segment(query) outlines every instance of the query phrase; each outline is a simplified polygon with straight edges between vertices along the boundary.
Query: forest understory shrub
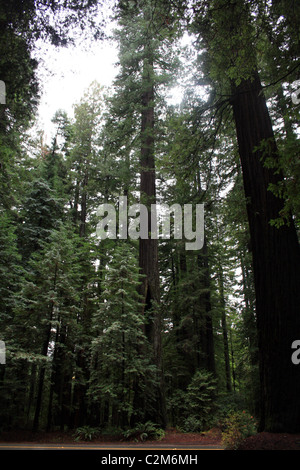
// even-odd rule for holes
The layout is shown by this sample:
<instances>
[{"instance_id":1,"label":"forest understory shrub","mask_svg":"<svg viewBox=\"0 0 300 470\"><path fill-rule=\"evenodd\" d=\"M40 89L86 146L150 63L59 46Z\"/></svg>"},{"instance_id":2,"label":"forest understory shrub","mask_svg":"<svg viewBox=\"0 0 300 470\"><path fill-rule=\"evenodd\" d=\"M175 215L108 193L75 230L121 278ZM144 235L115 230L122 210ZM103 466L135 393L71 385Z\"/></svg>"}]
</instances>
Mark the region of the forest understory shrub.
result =
<instances>
[{"instance_id":1,"label":"forest understory shrub","mask_svg":"<svg viewBox=\"0 0 300 470\"><path fill-rule=\"evenodd\" d=\"M233 450L237 449L240 443L246 438L256 434L257 432L257 423L254 417L247 411L243 410L244 411L236 411L229 414L223 423L222 440L222 444L229 450Z\"/></svg>"},{"instance_id":2,"label":"forest understory shrub","mask_svg":"<svg viewBox=\"0 0 300 470\"><path fill-rule=\"evenodd\" d=\"M243 393L237 392L229 392L225 393L220 393L217 398L217 404L216 402L217 410L216 414L217 426L222 429L225 425L225 421L227 420L228 416L237 412L241 412L244 410L250 411L249 405L246 398Z\"/></svg>"},{"instance_id":3,"label":"forest understory shrub","mask_svg":"<svg viewBox=\"0 0 300 470\"><path fill-rule=\"evenodd\" d=\"M92 427L88 425L78 427L73 435L75 441L91 441L100 437L101 436L109 436L109 437L128 441L132 440L138 442L138 441L153 440L159 440L163 439L165 435L165 431L156 424L150 421L143 423L137 423L134 427L126 429L125 430L118 427L113 427L109 426L102 429L98 427Z\"/></svg>"},{"instance_id":4,"label":"forest understory shrub","mask_svg":"<svg viewBox=\"0 0 300 470\"><path fill-rule=\"evenodd\" d=\"M159 440L163 439L165 435L165 431L156 424L149 421L145 423L137 423L135 427L126 430L122 433L125 440L133 440L137 441L152 440Z\"/></svg>"},{"instance_id":5,"label":"forest understory shrub","mask_svg":"<svg viewBox=\"0 0 300 470\"><path fill-rule=\"evenodd\" d=\"M213 423L216 410L216 381L213 375L205 370L201 370L196 372L187 388L186 394L183 394L184 400L182 423L178 427L181 432L199 432L206 431Z\"/></svg>"},{"instance_id":6,"label":"forest understory shrub","mask_svg":"<svg viewBox=\"0 0 300 470\"><path fill-rule=\"evenodd\" d=\"M87 425L77 428L74 434L75 441L91 441L96 438L101 434L101 432L100 428L94 427L92 427Z\"/></svg>"}]
</instances>

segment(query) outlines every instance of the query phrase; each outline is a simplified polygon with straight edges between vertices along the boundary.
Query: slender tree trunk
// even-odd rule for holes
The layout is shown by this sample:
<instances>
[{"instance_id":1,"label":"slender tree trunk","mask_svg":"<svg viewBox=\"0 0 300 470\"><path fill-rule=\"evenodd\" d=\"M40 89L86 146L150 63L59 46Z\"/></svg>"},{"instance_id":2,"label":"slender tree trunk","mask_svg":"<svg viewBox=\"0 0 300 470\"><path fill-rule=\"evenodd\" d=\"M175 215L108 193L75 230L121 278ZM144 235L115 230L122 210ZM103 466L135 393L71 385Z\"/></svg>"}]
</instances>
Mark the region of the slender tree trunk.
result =
<instances>
[{"instance_id":1,"label":"slender tree trunk","mask_svg":"<svg viewBox=\"0 0 300 470\"><path fill-rule=\"evenodd\" d=\"M35 432L38 430L40 413L42 404L42 396L44 383L44 379L46 370L46 365L42 365L41 368L38 383L38 390L36 406L33 424L33 431ZM51 300L49 319L48 318L49 324L47 326L45 334L45 339L42 348L42 355L46 357L48 352L49 343L51 335L51 322L53 317L54 309L54 304ZM56 287L58 268L58 265L56 262L54 272L53 287L54 291Z\"/></svg>"},{"instance_id":2,"label":"slender tree trunk","mask_svg":"<svg viewBox=\"0 0 300 470\"><path fill-rule=\"evenodd\" d=\"M32 364L31 366L30 381L30 385L28 401L27 408L27 424L29 423L31 412L32 403L34 400L34 393L36 382L36 371L37 367L36 364ZM1 378L0 380L0 385L1 383Z\"/></svg>"},{"instance_id":3,"label":"slender tree trunk","mask_svg":"<svg viewBox=\"0 0 300 470\"><path fill-rule=\"evenodd\" d=\"M34 419L33 424L33 430L35 433L38 429L39 425L39 421L42 404L42 400L44 381L46 369L46 365L42 363L41 367L38 382L38 386L37 399L36 403ZM48 349L51 331L51 326L47 327L46 337L44 343L42 351L42 355L46 357Z\"/></svg>"},{"instance_id":4,"label":"slender tree trunk","mask_svg":"<svg viewBox=\"0 0 300 470\"><path fill-rule=\"evenodd\" d=\"M209 262L208 247L206 234L204 237L204 243L201 252L198 256L198 260L200 261L200 266L204 271L203 281L205 293L201 302L204 302L205 317L204 318L204 326L202 336L202 353L204 353L205 361L205 368L213 374L216 375L215 356L214 334L213 329L212 308L211 299L211 278ZM201 201L205 196L205 191L202 190L200 171L197 171L195 185L197 186L199 195L201 196Z\"/></svg>"},{"instance_id":5,"label":"slender tree trunk","mask_svg":"<svg viewBox=\"0 0 300 470\"><path fill-rule=\"evenodd\" d=\"M273 157L276 163L278 155L270 118L258 74L256 71L251 79L243 80L240 85L233 87L233 109L242 168L250 231L256 298L260 367L261 393L261 429L276 432L300 432L300 376L291 360L291 347L293 340L298 339L300 328L300 317L299 313L300 297L299 281L300 277L300 267L299 246L292 218L285 225L278 228L270 223L272 219L276 219L283 208L283 200L275 196L269 189L270 184L282 183L282 174L264 166L265 157Z\"/></svg>"},{"instance_id":6,"label":"slender tree trunk","mask_svg":"<svg viewBox=\"0 0 300 470\"><path fill-rule=\"evenodd\" d=\"M231 355L231 363L232 375L233 389L235 392L236 388L236 382L235 369L234 352L233 347L232 334L232 330L230 330L230 337Z\"/></svg>"},{"instance_id":7,"label":"slender tree trunk","mask_svg":"<svg viewBox=\"0 0 300 470\"><path fill-rule=\"evenodd\" d=\"M57 327L56 335L55 340L54 354L53 355L52 368L50 382L50 390L48 408L47 428L47 432L51 431L53 414L52 410L53 404L53 400L55 385L56 376L57 368L57 353L58 345L59 331L59 327Z\"/></svg>"},{"instance_id":8,"label":"slender tree trunk","mask_svg":"<svg viewBox=\"0 0 300 470\"><path fill-rule=\"evenodd\" d=\"M82 186L81 207L80 223L79 234L81 238L84 238L86 234L86 228L87 208L88 197L87 193L88 175L88 167L86 167L83 181Z\"/></svg>"},{"instance_id":9,"label":"slender tree trunk","mask_svg":"<svg viewBox=\"0 0 300 470\"><path fill-rule=\"evenodd\" d=\"M205 272L204 273L204 286L206 291L204 295L205 307L205 347L204 351L206 355L206 369L214 374L216 373L215 360L215 352L213 330L212 312L211 297L211 284L209 267L208 254L207 240L205 235L204 239L204 243L202 251L203 260Z\"/></svg>"},{"instance_id":10,"label":"slender tree trunk","mask_svg":"<svg viewBox=\"0 0 300 470\"><path fill-rule=\"evenodd\" d=\"M232 390L231 378L230 365L229 352L228 335L226 315L226 306L224 294L224 287L223 270L220 264L218 271L219 295L220 302L221 306L221 320L223 337L224 351L225 372L226 374L226 385L227 391L231 392Z\"/></svg>"},{"instance_id":11,"label":"slender tree trunk","mask_svg":"<svg viewBox=\"0 0 300 470\"><path fill-rule=\"evenodd\" d=\"M87 405L86 400L86 392L89 375L89 370L84 352L79 347L76 358L77 367L82 370L82 383L75 383L73 394L73 402L75 405L76 410L70 420L77 426L85 424L86 418L86 409ZM80 174L83 174L81 185L81 190L78 190L77 197L78 202L80 199L80 214L77 213L79 225L79 235L81 239L85 239L86 233L87 214L88 196L87 189L89 178L89 161L86 157L83 162L80 159ZM82 292L82 318L79 320L82 325L82 331L88 331L91 319L89 308L89 302L87 293ZM89 144L88 148L87 155L91 154L91 135L88 140ZM63 423L66 407L62 407L61 411L62 411L61 419ZM83 290L87 284L88 280L86 280Z\"/></svg>"}]
</instances>

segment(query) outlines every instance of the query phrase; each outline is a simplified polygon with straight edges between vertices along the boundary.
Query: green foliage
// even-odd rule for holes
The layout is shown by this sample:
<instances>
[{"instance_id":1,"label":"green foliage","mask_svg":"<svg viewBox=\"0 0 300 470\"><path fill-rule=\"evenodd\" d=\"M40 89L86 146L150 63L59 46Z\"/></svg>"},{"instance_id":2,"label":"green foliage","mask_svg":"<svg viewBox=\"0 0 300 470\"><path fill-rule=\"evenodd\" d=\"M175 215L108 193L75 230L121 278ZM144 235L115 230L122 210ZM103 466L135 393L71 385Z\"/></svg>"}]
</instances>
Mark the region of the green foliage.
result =
<instances>
[{"instance_id":1,"label":"green foliage","mask_svg":"<svg viewBox=\"0 0 300 470\"><path fill-rule=\"evenodd\" d=\"M76 442L81 441L91 441L96 438L101 434L101 429L97 427L92 427L87 425L77 428L74 434L74 438Z\"/></svg>"},{"instance_id":2,"label":"green foliage","mask_svg":"<svg viewBox=\"0 0 300 470\"><path fill-rule=\"evenodd\" d=\"M138 290L140 283L140 278L135 249L125 242L115 246L111 253L111 260L108 264L102 284L102 292L100 308L93 316L93 326L95 334L92 344L92 361L95 366L91 371L89 394L95 402L104 398L116 409L120 420L126 424L132 414L136 411L133 404L134 396L134 384L138 378L144 378L151 382L155 370L151 364L151 356L145 355L145 351L150 351L143 329L144 322ZM145 398L149 391L144 390Z\"/></svg>"},{"instance_id":3,"label":"green foliage","mask_svg":"<svg viewBox=\"0 0 300 470\"><path fill-rule=\"evenodd\" d=\"M0 270L0 296L2 300L1 305L2 320L9 318L9 313L14 305L15 293L19 290L23 272L20 267L20 262L21 258L17 246L16 225L14 224L13 219L7 212L1 210L0 217L0 257L1 261Z\"/></svg>"},{"instance_id":4,"label":"green foliage","mask_svg":"<svg viewBox=\"0 0 300 470\"><path fill-rule=\"evenodd\" d=\"M231 393L227 393L219 394L217 400L217 418L221 427L223 422L227 417L229 415L236 412L240 412L247 408L247 402L244 395L238 392L233 392Z\"/></svg>"},{"instance_id":5,"label":"green foliage","mask_svg":"<svg viewBox=\"0 0 300 470\"><path fill-rule=\"evenodd\" d=\"M159 440L163 439L165 435L165 431L156 424L151 422L150 420L145 423L137 423L134 428L127 429L123 432L123 436L125 440L145 441L146 440Z\"/></svg>"},{"instance_id":6,"label":"green foliage","mask_svg":"<svg viewBox=\"0 0 300 470\"><path fill-rule=\"evenodd\" d=\"M185 416L183 423L180 427L184 432L200 432L205 430L213 423L213 416L216 410L215 399L216 401L216 380L211 373L204 370L196 372L187 388L184 398L185 400Z\"/></svg>"},{"instance_id":7,"label":"green foliage","mask_svg":"<svg viewBox=\"0 0 300 470\"><path fill-rule=\"evenodd\" d=\"M37 252L43 248L43 244L47 242L51 236L52 230L57 229L63 213L61 201L57 198L55 193L50 187L47 181L42 178L37 178L28 186L20 217L21 215L23 223L18 226L18 231L19 243L21 250L23 261L26 265L33 252Z\"/></svg>"},{"instance_id":8,"label":"green foliage","mask_svg":"<svg viewBox=\"0 0 300 470\"><path fill-rule=\"evenodd\" d=\"M229 414L223 423L222 442L226 449L233 450L237 449L242 440L257 433L257 423L253 417L247 411L243 410L244 411L236 411Z\"/></svg>"}]
</instances>

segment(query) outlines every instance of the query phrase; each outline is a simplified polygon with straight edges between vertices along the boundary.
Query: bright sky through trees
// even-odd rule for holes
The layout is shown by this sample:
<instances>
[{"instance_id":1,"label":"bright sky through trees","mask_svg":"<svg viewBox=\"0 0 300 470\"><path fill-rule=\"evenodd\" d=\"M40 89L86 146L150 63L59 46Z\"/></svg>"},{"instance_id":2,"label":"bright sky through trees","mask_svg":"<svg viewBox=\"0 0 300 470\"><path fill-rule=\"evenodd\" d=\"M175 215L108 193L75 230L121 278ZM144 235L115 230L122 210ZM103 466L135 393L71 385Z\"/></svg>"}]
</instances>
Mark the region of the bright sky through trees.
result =
<instances>
[{"instance_id":1,"label":"bright sky through trees","mask_svg":"<svg viewBox=\"0 0 300 470\"><path fill-rule=\"evenodd\" d=\"M71 114L73 113L73 105L79 101L85 91L93 81L97 81L104 86L109 86L111 85L117 69L115 65L117 58L117 48L107 41L99 42L94 44L93 48L87 51L84 47L72 47L57 49L50 46L45 54L44 63L40 68L40 73L43 77L42 82L42 95L39 107L39 113L40 119L38 123L39 128L44 127L40 130L45 130L45 139L49 142L50 136L52 129L51 120L57 110L62 109Z\"/></svg>"},{"instance_id":2,"label":"bright sky through trees","mask_svg":"<svg viewBox=\"0 0 300 470\"><path fill-rule=\"evenodd\" d=\"M90 43L85 42L64 48L57 48L54 46L43 44L38 53L43 59L39 66L39 74L41 78L40 84L42 93L39 108L39 117L37 121L37 125L38 129L44 131L44 139L48 144L51 140L53 129L51 120L57 110L62 109L66 111L69 115L73 115L73 106L80 100L84 93L93 81L97 81L101 85L105 87L110 87L117 73L118 49L117 45L111 40L105 39L102 41L90 41ZM175 87L169 97L171 103L177 103L181 100L182 92L179 87ZM182 45L188 45L189 39L186 34L182 41Z\"/></svg>"}]
</instances>

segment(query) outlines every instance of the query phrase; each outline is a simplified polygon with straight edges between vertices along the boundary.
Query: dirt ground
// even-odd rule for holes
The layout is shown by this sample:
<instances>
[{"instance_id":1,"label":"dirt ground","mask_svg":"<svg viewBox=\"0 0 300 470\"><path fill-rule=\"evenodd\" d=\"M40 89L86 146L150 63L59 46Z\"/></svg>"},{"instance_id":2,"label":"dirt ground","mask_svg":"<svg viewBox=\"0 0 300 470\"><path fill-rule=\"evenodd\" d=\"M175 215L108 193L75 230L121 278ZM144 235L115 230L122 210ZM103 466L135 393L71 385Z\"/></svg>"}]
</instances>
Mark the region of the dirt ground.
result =
<instances>
[{"instance_id":1,"label":"dirt ground","mask_svg":"<svg viewBox=\"0 0 300 470\"><path fill-rule=\"evenodd\" d=\"M244 440L237 450L300 450L300 434L282 434L261 432ZM35 433L28 431L20 431L18 432L2 432L0 435L0 442L45 443L74 443L74 438L73 433L54 432L48 433L43 432ZM217 427L205 433L180 433L173 429L167 430L165 436L160 442L167 444L182 444L191 445L195 444L202 445L222 445L222 433ZM92 441L93 444L101 443L114 444L121 442L121 438L106 436L101 436Z\"/></svg>"},{"instance_id":2,"label":"dirt ground","mask_svg":"<svg viewBox=\"0 0 300 470\"><path fill-rule=\"evenodd\" d=\"M4 432L0 433L0 442L29 443L62 443L67 444L74 443L75 440L73 432L52 432L48 433L44 432L34 433L30 431L12 431L10 432ZM221 432L217 429L212 429L212 430L202 434L198 433L180 433L173 429L168 429L165 436L160 442L162 443L169 444L216 444L220 445L221 441ZM94 444L103 443L110 445L126 441L122 437L110 436L104 436L95 437L91 442ZM132 444L135 441L131 441ZM145 443L148 441L142 441Z\"/></svg>"},{"instance_id":3,"label":"dirt ground","mask_svg":"<svg viewBox=\"0 0 300 470\"><path fill-rule=\"evenodd\" d=\"M238 450L300 450L300 434L272 433L265 432L261 432L244 440L242 444L240 445Z\"/></svg>"}]
</instances>

